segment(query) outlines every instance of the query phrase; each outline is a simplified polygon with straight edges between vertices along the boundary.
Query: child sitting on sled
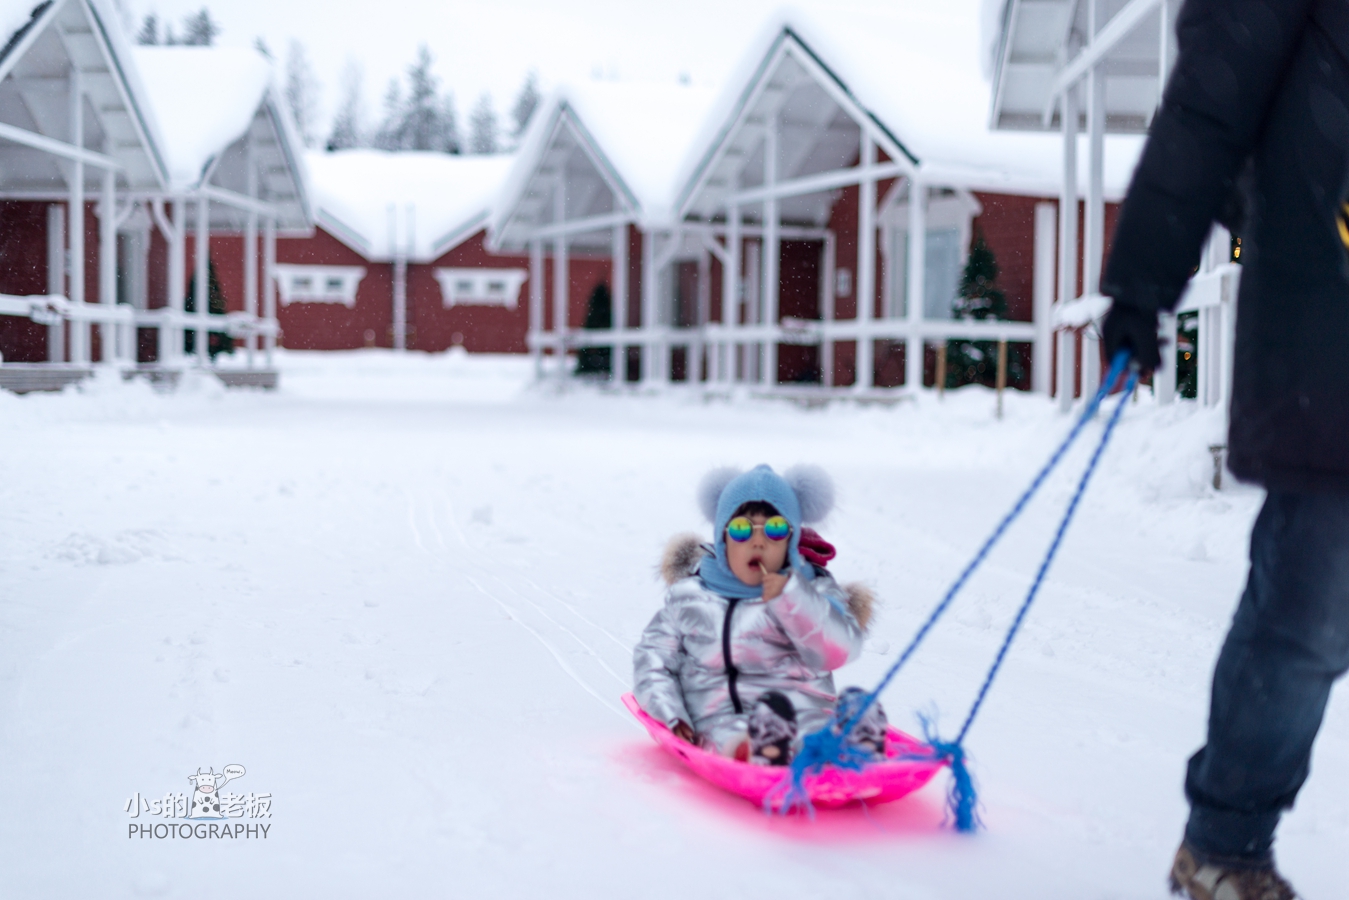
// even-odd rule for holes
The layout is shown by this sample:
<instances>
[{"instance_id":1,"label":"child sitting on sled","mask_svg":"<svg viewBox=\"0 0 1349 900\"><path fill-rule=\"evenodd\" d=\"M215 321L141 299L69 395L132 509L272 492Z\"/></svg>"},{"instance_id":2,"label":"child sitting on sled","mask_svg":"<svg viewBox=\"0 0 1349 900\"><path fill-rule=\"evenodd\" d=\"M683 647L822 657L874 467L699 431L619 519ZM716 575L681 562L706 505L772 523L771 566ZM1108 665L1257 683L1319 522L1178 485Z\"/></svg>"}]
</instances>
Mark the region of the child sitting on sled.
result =
<instances>
[{"instance_id":1,"label":"child sitting on sled","mask_svg":"<svg viewBox=\"0 0 1349 900\"><path fill-rule=\"evenodd\" d=\"M664 605L645 630L634 652L634 694L644 710L683 739L724 756L766 765L787 765L803 737L827 724L839 704L854 710L864 695L855 687L837 695L831 672L858 656L874 600L860 584L841 588L824 568L834 549L803 525L823 519L833 505L833 485L822 469L798 466L781 476L764 464L746 473L723 469L708 473L698 490L701 509L714 526L711 545L690 534L675 538L666 551L661 571L669 586ZM873 704L851 733L854 743L882 757L887 723L879 704Z\"/></svg>"}]
</instances>

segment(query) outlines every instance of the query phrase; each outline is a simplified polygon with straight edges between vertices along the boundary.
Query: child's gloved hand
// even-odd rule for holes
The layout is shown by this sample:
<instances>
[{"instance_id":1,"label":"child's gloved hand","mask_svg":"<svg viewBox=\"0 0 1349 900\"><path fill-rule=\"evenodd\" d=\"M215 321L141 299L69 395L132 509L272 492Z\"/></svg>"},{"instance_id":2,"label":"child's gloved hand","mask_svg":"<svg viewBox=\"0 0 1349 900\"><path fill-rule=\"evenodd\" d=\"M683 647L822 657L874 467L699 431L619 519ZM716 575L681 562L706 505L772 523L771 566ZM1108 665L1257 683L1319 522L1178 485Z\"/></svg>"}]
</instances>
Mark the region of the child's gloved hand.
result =
<instances>
[{"instance_id":1,"label":"child's gloved hand","mask_svg":"<svg viewBox=\"0 0 1349 900\"><path fill-rule=\"evenodd\" d=\"M763 575L762 584L763 596L766 601L772 600L781 595L788 581L788 576L780 573L771 573L759 562L759 567Z\"/></svg>"},{"instance_id":2,"label":"child's gloved hand","mask_svg":"<svg viewBox=\"0 0 1349 900\"><path fill-rule=\"evenodd\" d=\"M692 727L687 723L682 721L678 721L671 730L679 738L691 744L695 743L695 737Z\"/></svg>"}]
</instances>

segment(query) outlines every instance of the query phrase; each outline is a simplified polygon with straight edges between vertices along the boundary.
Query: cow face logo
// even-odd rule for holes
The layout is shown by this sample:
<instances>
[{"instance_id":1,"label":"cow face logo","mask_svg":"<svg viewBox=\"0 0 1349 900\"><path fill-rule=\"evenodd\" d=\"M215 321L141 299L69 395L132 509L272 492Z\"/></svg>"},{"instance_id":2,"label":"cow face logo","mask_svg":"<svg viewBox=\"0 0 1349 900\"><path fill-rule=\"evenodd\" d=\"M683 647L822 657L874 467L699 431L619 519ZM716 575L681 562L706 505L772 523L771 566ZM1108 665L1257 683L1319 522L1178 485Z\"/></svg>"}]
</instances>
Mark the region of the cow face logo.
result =
<instances>
[{"instance_id":1,"label":"cow face logo","mask_svg":"<svg viewBox=\"0 0 1349 900\"><path fill-rule=\"evenodd\" d=\"M223 819L227 817L227 813L222 804L220 789L229 781L242 777L246 773L243 765L226 765L221 773L215 773L213 767L203 770L199 768L196 774L188 776L189 782L193 784L194 790L188 819Z\"/></svg>"}]
</instances>

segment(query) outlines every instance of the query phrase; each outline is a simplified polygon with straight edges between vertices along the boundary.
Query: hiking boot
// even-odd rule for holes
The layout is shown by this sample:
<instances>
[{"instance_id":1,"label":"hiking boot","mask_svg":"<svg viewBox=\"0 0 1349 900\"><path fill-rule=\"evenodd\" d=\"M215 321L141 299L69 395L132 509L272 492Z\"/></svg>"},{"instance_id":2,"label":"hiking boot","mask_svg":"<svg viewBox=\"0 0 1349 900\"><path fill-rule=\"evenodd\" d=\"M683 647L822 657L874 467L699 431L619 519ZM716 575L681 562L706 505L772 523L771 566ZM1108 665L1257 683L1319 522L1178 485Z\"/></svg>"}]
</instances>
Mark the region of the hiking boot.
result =
<instances>
[{"instance_id":1,"label":"hiking boot","mask_svg":"<svg viewBox=\"0 0 1349 900\"><path fill-rule=\"evenodd\" d=\"M1297 900L1293 889L1277 872L1272 864L1258 867L1243 867L1239 865L1226 865L1221 862L1200 861L1187 843L1182 843L1176 855L1170 877L1170 887L1173 894L1193 900Z\"/></svg>"},{"instance_id":2,"label":"hiking boot","mask_svg":"<svg viewBox=\"0 0 1349 900\"><path fill-rule=\"evenodd\" d=\"M847 743L858 747L879 758L885 758L886 739L888 728L888 720L880 703L877 701L872 703L860 720L853 728ZM841 723L845 723L854 716L867 697L868 693L857 687L848 687L841 692L836 703L836 716Z\"/></svg>"},{"instance_id":3,"label":"hiking boot","mask_svg":"<svg viewBox=\"0 0 1349 900\"><path fill-rule=\"evenodd\" d=\"M760 765L784 766L790 764L792 753L792 744L797 734L797 720L796 713L789 699L779 691L768 691L758 698L748 720L748 730L750 746L750 762Z\"/></svg>"}]
</instances>

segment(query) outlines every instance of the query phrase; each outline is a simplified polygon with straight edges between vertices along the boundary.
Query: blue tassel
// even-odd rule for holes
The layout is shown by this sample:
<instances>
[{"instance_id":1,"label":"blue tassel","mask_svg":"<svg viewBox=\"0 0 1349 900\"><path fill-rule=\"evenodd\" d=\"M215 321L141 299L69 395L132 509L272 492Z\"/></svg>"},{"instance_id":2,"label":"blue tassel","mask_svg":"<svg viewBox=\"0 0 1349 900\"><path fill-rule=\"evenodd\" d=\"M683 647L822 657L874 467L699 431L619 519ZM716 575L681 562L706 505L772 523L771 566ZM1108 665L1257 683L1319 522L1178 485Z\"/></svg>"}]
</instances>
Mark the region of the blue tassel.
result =
<instances>
[{"instance_id":1,"label":"blue tassel","mask_svg":"<svg viewBox=\"0 0 1349 900\"><path fill-rule=\"evenodd\" d=\"M789 777L784 779L782 786L765 797L764 804L765 812L772 812L775 800L781 793L782 803L777 809L784 815L796 810L804 810L813 820L814 810L804 785L805 777L828 766L859 771L872 758L867 751L847 741L841 723L834 719L821 729L805 737L801 748L791 763Z\"/></svg>"},{"instance_id":2,"label":"blue tassel","mask_svg":"<svg viewBox=\"0 0 1349 900\"><path fill-rule=\"evenodd\" d=\"M946 761L951 771L952 781L947 798L947 811L955 823L956 831L973 834L983 826L977 814L978 798L967 764L963 746L958 742L946 742L937 737L933 723L929 718L920 714L926 743L932 748L933 758Z\"/></svg>"}]
</instances>

